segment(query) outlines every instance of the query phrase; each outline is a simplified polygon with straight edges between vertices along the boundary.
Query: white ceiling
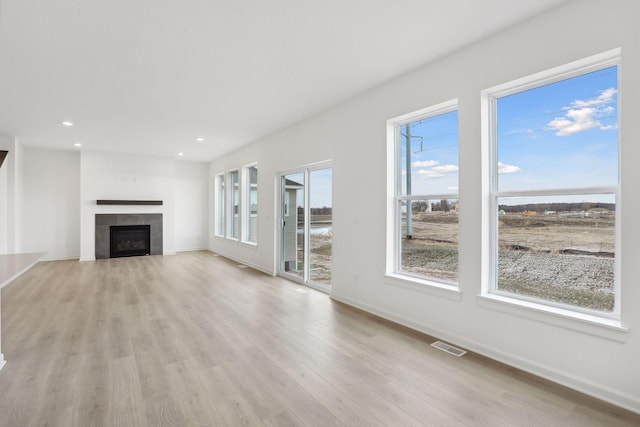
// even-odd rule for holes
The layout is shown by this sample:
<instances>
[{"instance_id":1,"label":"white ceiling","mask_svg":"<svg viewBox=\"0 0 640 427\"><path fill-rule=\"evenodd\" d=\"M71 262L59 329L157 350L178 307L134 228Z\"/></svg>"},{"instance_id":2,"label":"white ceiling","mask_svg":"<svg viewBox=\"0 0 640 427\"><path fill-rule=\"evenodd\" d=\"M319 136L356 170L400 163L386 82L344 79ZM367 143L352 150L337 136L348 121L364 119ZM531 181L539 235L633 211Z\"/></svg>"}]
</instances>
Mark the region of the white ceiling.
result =
<instances>
[{"instance_id":1,"label":"white ceiling","mask_svg":"<svg viewBox=\"0 0 640 427\"><path fill-rule=\"evenodd\" d=\"M25 145L71 150L75 141L83 144L82 149L177 157L177 152L184 152L184 159L208 161L301 120L473 42L555 6L565 0L131 0L0 0L0 131L20 138ZM74 127L62 127L62 120L73 121ZM201 144L195 141L197 135L206 138Z\"/></svg>"}]
</instances>

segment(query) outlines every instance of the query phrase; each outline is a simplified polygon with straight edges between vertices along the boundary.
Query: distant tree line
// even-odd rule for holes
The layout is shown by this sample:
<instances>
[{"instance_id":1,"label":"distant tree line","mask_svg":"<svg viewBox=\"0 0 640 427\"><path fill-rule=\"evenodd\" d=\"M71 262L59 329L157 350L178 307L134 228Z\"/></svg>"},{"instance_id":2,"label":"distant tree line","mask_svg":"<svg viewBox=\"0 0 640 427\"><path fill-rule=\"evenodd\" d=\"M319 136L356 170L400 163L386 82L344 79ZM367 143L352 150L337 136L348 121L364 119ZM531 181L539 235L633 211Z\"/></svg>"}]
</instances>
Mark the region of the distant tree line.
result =
<instances>
[{"instance_id":1,"label":"distant tree line","mask_svg":"<svg viewBox=\"0 0 640 427\"><path fill-rule=\"evenodd\" d=\"M310 208L310 211L311 215L331 215L332 213L332 207L327 207L326 206L322 207Z\"/></svg>"},{"instance_id":2,"label":"distant tree line","mask_svg":"<svg viewBox=\"0 0 640 427\"><path fill-rule=\"evenodd\" d=\"M454 209L457 202L457 200L442 199L441 201L431 202L431 211L435 211L448 212L453 209ZM424 212L429 211L429 203L425 201L412 201L411 206L412 212Z\"/></svg>"},{"instance_id":3,"label":"distant tree line","mask_svg":"<svg viewBox=\"0 0 640 427\"><path fill-rule=\"evenodd\" d=\"M513 205L499 205L499 209L507 213L521 213L527 211L533 211L542 213L551 211L560 212L573 212L588 211L595 208L603 208L611 211L615 211L615 203L583 202L575 202L573 203L542 203Z\"/></svg>"}]
</instances>

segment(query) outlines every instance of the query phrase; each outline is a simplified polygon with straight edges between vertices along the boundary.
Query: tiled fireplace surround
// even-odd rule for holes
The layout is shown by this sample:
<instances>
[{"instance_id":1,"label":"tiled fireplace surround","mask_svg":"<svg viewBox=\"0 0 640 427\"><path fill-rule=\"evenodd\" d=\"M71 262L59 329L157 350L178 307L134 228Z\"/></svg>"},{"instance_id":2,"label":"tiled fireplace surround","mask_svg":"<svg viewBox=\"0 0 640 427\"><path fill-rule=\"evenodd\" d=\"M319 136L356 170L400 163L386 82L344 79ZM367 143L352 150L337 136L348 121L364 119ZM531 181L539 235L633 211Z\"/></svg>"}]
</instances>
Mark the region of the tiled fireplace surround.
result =
<instances>
[{"instance_id":1,"label":"tiled fireplace surround","mask_svg":"<svg viewBox=\"0 0 640 427\"><path fill-rule=\"evenodd\" d=\"M102 259L110 258L110 226L115 225L150 225L151 255L163 255L163 238L162 234L163 226L162 214L95 214L95 259Z\"/></svg>"}]
</instances>

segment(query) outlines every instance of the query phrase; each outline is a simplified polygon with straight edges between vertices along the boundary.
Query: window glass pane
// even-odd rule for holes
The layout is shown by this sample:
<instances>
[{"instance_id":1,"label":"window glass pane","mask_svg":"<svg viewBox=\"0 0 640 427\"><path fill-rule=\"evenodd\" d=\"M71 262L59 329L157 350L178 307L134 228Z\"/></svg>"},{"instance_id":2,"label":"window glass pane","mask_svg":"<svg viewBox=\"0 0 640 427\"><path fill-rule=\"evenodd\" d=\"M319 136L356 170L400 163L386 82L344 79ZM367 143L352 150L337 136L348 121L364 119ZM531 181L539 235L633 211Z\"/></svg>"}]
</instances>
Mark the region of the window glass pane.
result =
<instances>
[{"instance_id":1,"label":"window glass pane","mask_svg":"<svg viewBox=\"0 0 640 427\"><path fill-rule=\"evenodd\" d=\"M612 311L614 307L615 210L616 206L614 194L532 197L498 197L498 275L497 286L499 290L595 310Z\"/></svg>"},{"instance_id":2,"label":"window glass pane","mask_svg":"<svg viewBox=\"0 0 640 427\"><path fill-rule=\"evenodd\" d=\"M332 257L332 168L311 171L309 175L309 189L310 223L309 237L310 241L310 266L309 277L311 281L331 285Z\"/></svg>"},{"instance_id":3,"label":"window glass pane","mask_svg":"<svg viewBox=\"0 0 640 427\"><path fill-rule=\"evenodd\" d=\"M224 236L225 224L225 205L225 179L224 175L218 175L217 178L217 194L216 205L217 218L215 230L217 235Z\"/></svg>"},{"instance_id":4,"label":"window glass pane","mask_svg":"<svg viewBox=\"0 0 640 427\"><path fill-rule=\"evenodd\" d=\"M442 194L458 193L458 114L456 110L400 126L401 162L400 166L401 174L399 178L402 184L401 189L401 195Z\"/></svg>"},{"instance_id":5,"label":"window glass pane","mask_svg":"<svg viewBox=\"0 0 640 427\"><path fill-rule=\"evenodd\" d=\"M617 66L601 70L497 99L497 117L498 191L540 189L600 187L618 185L618 97Z\"/></svg>"},{"instance_id":6,"label":"window glass pane","mask_svg":"<svg viewBox=\"0 0 640 427\"><path fill-rule=\"evenodd\" d=\"M257 230L258 208L258 171L257 167L249 167L248 170L248 213L247 224L248 228L247 235L247 240L251 242L257 242Z\"/></svg>"},{"instance_id":7,"label":"window glass pane","mask_svg":"<svg viewBox=\"0 0 640 427\"><path fill-rule=\"evenodd\" d=\"M400 201L401 234L400 238L401 254L401 271L427 276L439 280L453 282L458 280L458 220L459 204L457 199L431 200L426 200Z\"/></svg>"},{"instance_id":8,"label":"window glass pane","mask_svg":"<svg viewBox=\"0 0 640 427\"><path fill-rule=\"evenodd\" d=\"M237 170L230 173L231 199L231 209L232 207L231 218L232 222L231 224L230 237L238 239L239 235L239 173Z\"/></svg>"},{"instance_id":9,"label":"window glass pane","mask_svg":"<svg viewBox=\"0 0 640 427\"><path fill-rule=\"evenodd\" d=\"M294 173L282 177L283 205L282 250L282 270L288 273L297 275L300 279L304 277L304 267L306 262L305 255L304 230L305 218L304 219L305 207L305 178L303 173Z\"/></svg>"}]
</instances>

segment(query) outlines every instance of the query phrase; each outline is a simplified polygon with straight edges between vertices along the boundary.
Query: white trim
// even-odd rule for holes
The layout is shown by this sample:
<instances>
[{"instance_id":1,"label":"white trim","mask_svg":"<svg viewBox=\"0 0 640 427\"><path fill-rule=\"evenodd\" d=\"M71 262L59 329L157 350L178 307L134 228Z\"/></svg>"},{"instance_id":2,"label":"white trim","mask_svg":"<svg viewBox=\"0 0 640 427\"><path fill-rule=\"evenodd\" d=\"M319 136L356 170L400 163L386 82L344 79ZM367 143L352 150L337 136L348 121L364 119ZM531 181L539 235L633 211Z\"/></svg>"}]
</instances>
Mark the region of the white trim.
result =
<instances>
[{"instance_id":1,"label":"white trim","mask_svg":"<svg viewBox=\"0 0 640 427\"><path fill-rule=\"evenodd\" d=\"M239 264L243 264L251 268L266 274L270 276L275 277L276 273L264 267L241 258L230 254L218 249L214 250L206 249L213 254L217 254L223 257L231 260Z\"/></svg>"},{"instance_id":2,"label":"white trim","mask_svg":"<svg viewBox=\"0 0 640 427\"><path fill-rule=\"evenodd\" d=\"M448 113L457 110L459 102L457 98L451 100L445 101L435 105L417 110L410 113L404 114L387 120L387 126L391 125L395 128L416 121Z\"/></svg>"},{"instance_id":3,"label":"white trim","mask_svg":"<svg viewBox=\"0 0 640 427\"><path fill-rule=\"evenodd\" d=\"M560 312L579 319L587 317L600 320L593 323L606 324L612 318L620 327L621 309L620 289L621 257L620 235L621 231L620 202L620 157L618 161L618 182L616 186L560 188L519 191L500 191L498 187L497 118L497 102L498 98L525 92L546 85L563 81L599 70L615 66L619 75L622 49L618 48L502 84L481 91L482 143L483 180L482 193L483 250L482 261L481 296L487 300L498 301L503 304L513 304L514 308L536 309L556 314ZM614 306L612 312L602 312L541 299L535 299L515 293L506 295L497 288L498 280L498 198L583 195L587 194L605 194L614 196L616 205L615 216ZM618 157L620 156L620 134L618 134ZM621 117L620 104L618 100L618 116Z\"/></svg>"},{"instance_id":4,"label":"white trim","mask_svg":"<svg viewBox=\"0 0 640 427\"><path fill-rule=\"evenodd\" d=\"M387 283L424 292L426 288L433 287L433 293L440 295L446 295L449 289L457 289L457 282L447 282L435 277L423 275L416 275L402 271L401 228L401 202L450 199L460 200L460 193L406 195L402 195L401 169L401 127L420 120L424 120L452 112L457 111L459 106L458 98L450 100L387 120L387 203L386 250L385 275Z\"/></svg>"},{"instance_id":5,"label":"white trim","mask_svg":"<svg viewBox=\"0 0 640 427\"><path fill-rule=\"evenodd\" d=\"M640 401L632 396L592 382L587 379L566 374L556 369L539 363L535 360L525 358L506 352L497 351L492 347L488 347L484 344L475 340L466 338L426 324L365 304L348 297L331 295L331 299L348 305L433 337L442 340L513 367L586 394L593 397L640 414Z\"/></svg>"},{"instance_id":6,"label":"white trim","mask_svg":"<svg viewBox=\"0 0 640 427\"><path fill-rule=\"evenodd\" d=\"M210 249L206 248L200 247L195 247L193 248L179 248L175 250L174 254L185 252L192 252L203 251L207 251Z\"/></svg>"},{"instance_id":7,"label":"white trim","mask_svg":"<svg viewBox=\"0 0 640 427\"><path fill-rule=\"evenodd\" d=\"M79 260L79 255L73 255L73 256L53 257L46 257L42 259L43 262L56 261L62 261L75 260Z\"/></svg>"},{"instance_id":8,"label":"white trim","mask_svg":"<svg viewBox=\"0 0 640 427\"><path fill-rule=\"evenodd\" d=\"M302 285L307 286L325 293L330 293L331 289L331 285L326 285L310 280L309 264L310 262L310 250L309 246L310 238L310 205L309 182L311 173L315 171L326 169L331 169L333 175L333 160L327 160L316 162L278 172L276 175L276 216L278 223L275 228L276 236L274 240L276 245L275 249L277 254L275 270L278 276ZM304 239L305 243L304 252L304 269L302 278L296 275L284 271L283 260L284 243L283 238L284 229L283 224L285 216L283 209L285 204L284 200L287 195L285 191L284 179L290 174L302 174L303 178L303 186L304 208L305 212L304 225ZM333 178L332 180L332 201L333 199Z\"/></svg>"},{"instance_id":9,"label":"white trim","mask_svg":"<svg viewBox=\"0 0 640 427\"><path fill-rule=\"evenodd\" d=\"M257 195L257 214L251 214L251 191L258 191L259 183L258 175L259 171L257 162L254 162L242 167L242 198L240 226L241 230L240 239L243 244L254 245L258 245L258 224L256 224L256 233L255 240L250 240L251 228L251 218L256 217L256 223L259 216L259 195ZM254 186L251 182L251 174L250 169L256 168L256 183Z\"/></svg>"},{"instance_id":10,"label":"white trim","mask_svg":"<svg viewBox=\"0 0 640 427\"><path fill-rule=\"evenodd\" d=\"M241 234L241 219L240 214L242 206L241 175L239 169L235 168L228 171L225 186L225 190L227 199L226 214L226 239L233 241L239 241ZM235 186L237 185L238 204L237 202L238 213L233 212L235 207L234 201ZM238 225L237 234L234 237L234 218L237 216ZM231 178L233 174L236 174L237 179L235 184L233 183Z\"/></svg>"},{"instance_id":11,"label":"white trim","mask_svg":"<svg viewBox=\"0 0 640 427\"><path fill-rule=\"evenodd\" d=\"M2 282L0 284L0 289L7 285L17 278L25 273L41 261L46 253L36 252L38 253L16 254L21 255L32 257L32 258L20 271L15 271L12 275ZM12 256L12 254L2 254L5 256ZM0 308L1 311L1 305Z\"/></svg>"},{"instance_id":12,"label":"white trim","mask_svg":"<svg viewBox=\"0 0 640 427\"><path fill-rule=\"evenodd\" d=\"M621 53L621 48L616 48L610 50L549 69L489 88L481 91L482 96L490 96L497 98L506 96L554 83L613 66L620 65Z\"/></svg>"},{"instance_id":13,"label":"white trim","mask_svg":"<svg viewBox=\"0 0 640 427\"><path fill-rule=\"evenodd\" d=\"M214 176L214 236L224 238L226 233L226 180L225 173L219 173ZM222 201L223 206L219 206L221 201ZM221 181L223 186L221 189Z\"/></svg>"},{"instance_id":14,"label":"white trim","mask_svg":"<svg viewBox=\"0 0 640 427\"><path fill-rule=\"evenodd\" d=\"M456 301L461 301L462 291L454 284L448 285L446 284L424 279L419 277L415 277L405 274L392 273L392 274L385 274L385 283L391 285L396 286L415 291L437 296Z\"/></svg>"},{"instance_id":15,"label":"white trim","mask_svg":"<svg viewBox=\"0 0 640 427\"><path fill-rule=\"evenodd\" d=\"M604 187L584 187L553 189L534 190L512 191L496 191L496 197L529 197L552 196L562 196L585 195L599 195L610 194L617 195L617 186L606 186Z\"/></svg>"},{"instance_id":16,"label":"white trim","mask_svg":"<svg viewBox=\"0 0 640 427\"><path fill-rule=\"evenodd\" d=\"M556 307L542 303L538 303L491 293L491 294L477 296L478 306L557 326L574 331L618 342L626 342L628 331L619 320L589 314L567 309L560 307Z\"/></svg>"}]
</instances>

